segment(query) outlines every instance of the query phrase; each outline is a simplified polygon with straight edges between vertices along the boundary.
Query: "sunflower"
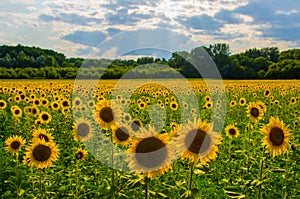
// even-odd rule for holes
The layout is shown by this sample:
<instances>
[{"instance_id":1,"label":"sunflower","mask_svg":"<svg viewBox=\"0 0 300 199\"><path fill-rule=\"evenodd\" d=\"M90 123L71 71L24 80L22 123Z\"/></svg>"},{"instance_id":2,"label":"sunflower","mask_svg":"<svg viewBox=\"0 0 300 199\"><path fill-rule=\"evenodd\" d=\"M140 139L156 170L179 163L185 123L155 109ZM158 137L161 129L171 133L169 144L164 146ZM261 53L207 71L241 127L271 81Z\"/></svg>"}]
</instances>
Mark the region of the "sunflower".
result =
<instances>
[{"instance_id":1,"label":"sunflower","mask_svg":"<svg viewBox=\"0 0 300 199\"><path fill-rule=\"evenodd\" d=\"M207 109L211 109L213 105L213 102L211 101L207 101L204 106L203 108Z\"/></svg>"},{"instance_id":2,"label":"sunflower","mask_svg":"<svg viewBox=\"0 0 300 199\"><path fill-rule=\"evenodd\" d=\"M236 106L236 101L232 100L230 103L231 108L232 107Z\"/></svg>"},{"instance_id":3,"label":"sunflower","mask_svg":"<svg viewBox=\"0 0 300 199\"><path fill-rule=\"evenodd\" d=\"M144 109L146 107L146 103L142 101L140 102L138 102L139 107L140 109Z\"/></svg>"},{"instance_id":4,"label":"sunflower","mask_svg":"<svg viewBox=\"0 0 300 199\"><path fill-rule=\"evenodd\" d=\"M27 162L30 166L36 166L36 167L41 169L49 167L52 165L52 161L57 161L58 157L59 150L57 146L54 142L45 142L45 140L42 140L38 139L30 145L26 147L26 151L24 161L26 161L25 159L29 158Z\"/></svg>"},{"instance_id":5,"label":"sunflower","mask_svg":"<svg viewBox=\"0 0 300 199\"><path fill-rule=\"evenodd\" d=\"M102 128L106 130L111 128L116 125L115 118L118 113L118 111L117 109L113 109L112 106L111 102L107 100L103 100L98 103L97 102L95 114L96 119L101 127Z\"/></svg>"},{"instance_id":6,"label":"sunflower","mask_svg":"<svg viewBox=\"0 0 300 199\"><path fill-rule=\"evenodd\" d=\"M245 106L247 101L246 98L241 98L240 100L240 104L241 106Z\"/></svg>"},{"instance_id":7,"label":"sunflower","mask_svg":"<svg viewBox=\"0 0 300 199\"><path fill-rule=\"evenodd\" d=\"M294 97L291 97L290 102L290 104L295 104L297 101L298 100ZM1 107L1 100L0 102L0 109Z\"/></svg>"},{"instance_id":8,"label":"sunflower","mask_svg":"<svg viewBox=\"0 0 300 199\"><path fill-rule=\"evenodd\" d=\"M46 123L46 124L50 122L52 118L52 116L48 113L44 111L43 111L39 114L39 118L41 122L42 123Z\"/></svg>"},{"instance_id":9,"label":"sunflower","mask_svg":"<svg viewBox=\"0 0 300 199\"><path fill-rule=\"evenodd\" d=\"M170 147L168 135L164 134L159 134L159 136L151 126L148 131L144 128L141 128L141 137L134 140L131 146L127 151L128 156L126 160L128 161L128 168L136 173L143 173L144 176L152 179L152 178L163 174L171 168L171 163L175 158L175 154L171 147Z\"/></svg>"},{"instance_id":10,"label":"sunflower","mask_svg":"<svg viewBox=\"0 0 300 199\"><path fill-rule=\"evenodd\" d=\"M91 138L92 137L92 133L93 129L91 126L91 123L89 121L82 119L80 119L74 124L73 129L74 129L73 132L75 140L80 141L85 141Z\"/></svg>"},{"instance_id":11,"label":"sunflower","mask_svg":"<svg viewBox=\"0 0 300 199\"><path fill-rule=\"evenodd\" d=\"M259 122L260 118L261 120L264 114L264 112L260 105L257 103L250 102L250 103L247 108L247 113L248 117L249 117L253 120L257 122L258 120Z\"/></svg>"},{"instance_id":12,"label":"sunflower","mask_svg":"<svg viewBox=\"0 0 300 199\"><path fill-rule=\"evenodd\" d=\"M81 148L78 148L76 153L75 156L77 160L83 160L86 156L88 153L89 152Z\"/></svg>"},{"instance_id":13,"label":"sunflower","mask_svg":"<svg viewBox=\"0 0 300 199\"><path fill-rule=\"evenodd\" d=\"M113 132L113 137L112 137L114 142L122 145L126 145L130 143L132 133L131 132L132 130L130 126L126 125L122 125L120 126L115 126L112 128Z\"/></svg>"},{"instance_id":14,"label":"sunflower","mask_svg":"<svg viewBox=\"0 0 300 199\"><path fill-rule=\"evenodd\" d=\"M22 117L22 109L15 105L11 107L11 111L14 117Z\"/></svg>"},{"instance_id":15,"label":"sunflower","mask_svg":"<svg viewBox=\"0 0 300 199\"><path fill-rule=\"evenodd\" d=\"M132 125L130 125L132 130L136 132L137 131L139 131L142 126L143 128L143 123L138 119L134 119L131 124Z\"/></svg>"},{"instance_id":16,"label":"sunflower","mask_svg":"<svg viewBox=\"0 0 300 199\"><path fill-rule=\"evenodd\" d=\"M60 106L60 104L58 102L54 101L52 102L51 103L51 108L54 110L59 110Z\"/></svg>"},{"instance_id":17,"label":"sunflower","mask_svg":"<svg viewBox=\"0 0 300 199\"><path fill-rule=\"evenodd\" d=\"M7 150L5 151L8 151L12 153L16 153L20 151L21 147L25 144L25 138L24 140L21 136L15 135L16 136L9 137L5 142L7 146L5 149Z\"/></svg>"},{"instance_id":18,"label":"sunflower","mask_svg":"<svg viewBox=\"0 0 300 199\"><path fill-rule=\"evenodd\" d=\"M78 96L74 98L72 102L74 107L80 107L82 105L82 101L80 97L78 97Z\"/></svg>"},{"instance_id":19,"label":"sunflower","mask_svg":"<svg viewBox=\"0 0 300 199\"><path fill-rule=\"evenodd\" d=\"M47 133L46 130L39 128L35 130L34 130L32 134L33 138L32 142L34 142L39 139L43 139L46 142L53 142L53 138L51 134Z\"/></svg>"},{"instance_id":20,"label":"sunflower","mask_svg":"<svg viewBox=\"0 0 300 199\"><path fill-rule=\"evenodd\" d=\"M2 100L0 100L0 109L5 109L7 105L6 101Z\"/></svg>"},{"instance_id":21,"label":"sunflower","mask_svg":"<svg viewBox=\"0 0 300 199\"><path fill-rule=\"evenodd\" d=\"M290 131L281 120L277 117L271 117L268 124L264 125L261 129L261 133L265 136L262 140L263 145L265 145L270 153L272 153L273 157L282 154L286 152L289 145L289 135Z\"/></svg>"},{"instance_id":22,"label":"sunflower","mask_svg":"<svg viewBox=\"0 0 300 199\"><path fill-rule=\"evenodd\" d=\"M237 138L239 136L240 132L238 128L231 124L229 125L225 128L226 135L230 137L231 138Z\"/></svg>"},{"instance_id":23,"label":"sunflower","mask_svg":"<svg viewBox=\"0 0 300 199\"><path fill-rule=\"evenodd\" d=\"M256 104L258 104L261 109L262 109L264 113L267 111L267 107L264 102L260 101L257 101Z\"/></svg>"},{"instance_id":24,"label":"sunflower","mask_svg":"<svg viewBox=\"0 0 300 199\"><path fill-rule=\"evenodd\" d=\"M171 101L170 104L170 108L174 111L178 110L178 106L179 107L177 102L175 101Z\"/></svg>"},{"instance_id":25,"label":"sunflower","mask_svg":"<svg viewBox=\"0 0 300 199\"><path fill-rule=\"evenodd\" d=\"M216 153L218 150L218 146L221 142L221 138L219 133L212 131L213 125L200 119L194 122L188 121L187 125L179 130L179 135L175 141L175 145L178 150L181 154L181 159L187 159L195 164L197 164L199 160L204 164L209 161L217 157Z\"/></svg>"}]
</instances>

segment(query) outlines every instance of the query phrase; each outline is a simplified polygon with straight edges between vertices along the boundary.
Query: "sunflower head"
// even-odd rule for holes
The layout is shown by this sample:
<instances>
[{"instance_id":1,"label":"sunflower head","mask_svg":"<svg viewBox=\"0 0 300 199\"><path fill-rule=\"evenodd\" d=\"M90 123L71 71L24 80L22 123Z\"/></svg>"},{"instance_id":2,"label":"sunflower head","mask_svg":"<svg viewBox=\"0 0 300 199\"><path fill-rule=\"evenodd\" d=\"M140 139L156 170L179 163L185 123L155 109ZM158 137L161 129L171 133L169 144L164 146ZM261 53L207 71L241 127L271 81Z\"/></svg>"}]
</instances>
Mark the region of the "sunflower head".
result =
<instances>
[{"instance_id":1,"label":"sunflower head","mask_svg":"<svg viewBox=\"0 0 300 199\"><path fill-rule=\"evenodd\" d=\"M268 124L264 125L261 129L261 133L265 136L262 140L263 146L264 144L267 148L267 149L273 156L274 157L278 155L282 154L286 152L289 145L289 135L290 131L278 117L271 117Z\"/></svg>"},{"instance_id":2,"label":"sunflower head","mask_svg":"<svg viewBox=\"0 0 300 199\"><path fill-rule=\"evenodd\" d=\"M250 102L250 103L247 108L247 113L248 117L249 117L253 120L257 122L258 120L259 122L260 118L261 120L264 114L264 111L262 107L257 103Z\"/></svg>"},{"instance_id":3,"label":"sunflower head","mask_svg":"<svg viewBox=\"0 0 300 199\"><path fill-rule=\"evenodd\" d=\"M82 160L85 158L88 153L87 151L81 148L78 148L76 153L75 156L76 159L81 161Z\"/></svg>"},{"instance_id":4,"label":"sunflower head","mask_svg":"<svg viewBox=\"0 0 300 199\"><path fill-rule=\"evenodd\" d=\"M47 124L51 121L52 117L48 112L42 111L41 113L40 111L39 117L38 117L41 122L42 123L43 123Z\"/></svg>"},{"instance_id":5,"label":"sunflower head","mask_svg":"<svg viewBox=\"0 0 300 199\"><path fill-rule=\"evenodd\" d=\"M73 132L75 140L80 141L80 140L83 141L89 140L92 136L93 129L91 125L90 121L82 119L79 119L78 121L74 123L73 130Z\"/></svg>"},{"instance_id":6,"label":"sunflower head","mask_svg":"<svg viewBox=\"0 0 300 199\"><path fill-rule=\"evenodd\" d=\"M240 133L239 129L232 124L228 125L225 129L226 135L231 138L236 138L238 137Z\"/></svg>"},{"instance_id":7,"label":"sunflower head","mask_svg":"<svg viewBox=\"0 0 300 199\"><path fill-rule=\"evenodd\" d=\"M191 122L190 120L187 125L183 126L179 131L179 136L176 138L175 143L177 149L183 159L187 159L195 164L200 160L204 165L208 161L216 158L216 153L218 150L218 146L221 142L221 137L219 133L212 131L213 125L200 119L197 121Z\"/></svg>"},{"instance_id":8,"label":"sunflower head","mask_svg":"<svg viewBox=\"0 0 300 199\"><path fill-rule=\"evenodd\" d=\"M113 141L116 143L123 145L128 145L130 142L132 134L132 130L130 126L128 125L121 125L119 126L114 126L112 130L113 130Z\"/></svg>"},{"instance_id":9,"label":"sunflower head","mask_svg":"<svg viewBox=\"0 0 300 199\"><path fill-rule=\"evenodd\" d=\"M128 165L130 169L136 173L143 173L143 175L149 178L153 178L156 176L161 175L169 169L171 168L171 163L175 156L174 152L170 146L168 136L165 134L157 134L151 126L148 131L142 127L141 130L140 137L134 140L132 144L128 150L128 156L127 160L130 161Z\"/></svg>"},{"instance_id":10,"label":"sunflower head","mask_svg":"<svg viewBox=\"0 0 300 199\"><path fill-rule=\"evenodd\" d=\"M102 100L98 102L96 106L95 117L101 128L106 130L111 129L114 125L115 127L116 123L115 119L118 115L120 111L118 106L115 109L115 106L113 107L111 102L107 100Z\"/></svg>"},{"instance_id":11,"label":"sunflower head","mask_svg":"<svg viewBox=\"0 0 300 199\"><path fill-rule=\"evenodd\" d=\"M6 145L7 145L5 149L7 150L5 151L8 151L12 153L18 153L21 149L21 148L25 143L25 139L24 139L20 136L16 135L11 137L10 137L5 141Z\"/></svg>"},{"instance_id":12,"label":"sunflower head","mask_svg":"<svg viewBox=\"0 0 300 199\"><path fill-rule=\"evenodd\" d=\"M31 166L36 166L36 167L41 169L49 167L52 165L52 161L57 161L58 157L59 150L57 146L54 142L46 142L42 139L43 140L38 139L29 146L26 147L26 151L24 161L27 163Z\"/></svg>"},{"instance_id":13,"label":"sunflower head","mask_svg":"<svg viewBox=\"0 0 300 199\"><path fill-rule=\"evenodd\" d=\"M53 140L53 139L52 135L46 132L46 130L39 128L35 130L34 129L32 136L33 136L33 140L31 141L35 142L38 139L42 139L46 142L52 142Z\"/></svg>"}]
</instances>

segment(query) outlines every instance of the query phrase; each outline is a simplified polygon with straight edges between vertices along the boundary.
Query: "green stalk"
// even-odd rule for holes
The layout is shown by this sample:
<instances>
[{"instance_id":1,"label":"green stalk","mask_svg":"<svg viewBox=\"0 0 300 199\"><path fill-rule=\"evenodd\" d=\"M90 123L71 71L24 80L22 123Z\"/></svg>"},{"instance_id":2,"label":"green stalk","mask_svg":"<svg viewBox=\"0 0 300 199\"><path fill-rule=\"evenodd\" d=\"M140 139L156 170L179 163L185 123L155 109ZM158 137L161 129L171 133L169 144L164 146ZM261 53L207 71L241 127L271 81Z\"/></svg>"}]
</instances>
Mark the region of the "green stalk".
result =
<instances>
[{"instance_id":1,"label":"green stalk","mask_svg":"<svg viewBox=\"0 0 300 199\"><path fill-rule=\"evenodd\" d=\"M149 189L149 178L147 177L146 176L144 180L145 182L145 188L144 186L145 192L145 199L148 199L149 198L148 194L149 195L148 193Z\"/></svg>"},{"instance_id":2,"label":"green stalk","mask_svg":"<svg viewBox=\"0 0 300 199\"><path fill-rule=\"evenodd\" d=\"M192 161L189 165L189 180L188 189L190 192L191 194L192 184L192 179L194 167L194 163Z\"/></svg>"},{"instance_id":3,"label":"green stalk","mask_svg":"<svg viewBox=\"0 0 300 199\"><path fill-rule=\"evenodd\" d=\"M76 163L76 172L75 170L76 174L75 172L76 176L76 189L75 198L78 198L78 194L79 180L78 172L79 166L79 160L77 160Z\"/></svg>"},{"instance_id":4,"label":"green stalk","mask_svg":"<svg viewBox=\"0 0 300 199\"><path fill-rule=\"evenodd\" d=\"M41 198L43 198L43 194L42 185L42 179L43 169L40 169L40 173L39 184L40 190Z\"/></svg>"},{"instance_id":5,"label":"green stalk","mask_svg":"<svg viewBox=\"0 0 300 199\"><path fill-rule=\"evenodd\" d=\"M19 183L18 185L19 177L19 171L18 173L19 165L19 157L18 159L19 155L19 152L17 152L16 155L16 172L15 170L16 174L16 193L17 197L16 198L18 199L19 197Z\"/></svg>"},{"instance_id":6,"label":"green stalk","mask_svg":"<svg viewBox=\"0 0 300 199\"><path fill-rule=\"evenodd\" d=\"M231 137L230 142L228 149L229 158L228 159L229 174L229 180L230 186L232 182L231 181L231 155L232 143L232 139Z\"/></svg>"},{"instance_id":7,"label":"green stalk","mask_svg":"<svg viewBox=\"0 0 300 199\"><path fill-rule=\"evenodd\" d=\"M261 181L263 176L263 172L264 158L264 152L263 150L262 158L260 164L260 171L259 180ZM258 193L257 198L260 199L261 197L261 183L258 188Z\"/></svg>"},{"instance_id":8,"label":"green stalk","mask_svg":"<svg viewBox=\"0 0 300 199\"><path fill-rule=\"evenodd\" d=\"M115 184L115 170L113 169L114 163L114 147L112 144L111 154L112 166L111 164L112 169L110 170L112 170L111 183L111 188L114 188ZM111 133L111 142L113 145L112 131ZM113 193L111 198L114 199L114 195Z\"/></svg>"}]
</instances>

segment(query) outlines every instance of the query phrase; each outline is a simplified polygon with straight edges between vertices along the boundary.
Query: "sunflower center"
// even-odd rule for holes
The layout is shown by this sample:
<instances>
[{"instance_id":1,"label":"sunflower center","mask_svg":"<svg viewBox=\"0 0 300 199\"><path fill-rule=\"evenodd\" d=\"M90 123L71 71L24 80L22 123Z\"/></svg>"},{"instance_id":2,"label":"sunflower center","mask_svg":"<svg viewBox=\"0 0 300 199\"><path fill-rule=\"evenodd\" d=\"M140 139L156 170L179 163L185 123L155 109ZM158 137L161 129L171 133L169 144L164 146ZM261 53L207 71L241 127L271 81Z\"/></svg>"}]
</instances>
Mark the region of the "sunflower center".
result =
<instances>
[{"instance_id":1,"label":"sunflower center","mask_svg":"<svg viewBox=\"0 0 300 199\"><path fill-rule=\"evenodd\" d=\"M21 144L19 141L13 141L11 144L11 148L15 150L19 149L19 148Z\"/></svg>"},{"instance_id":2,"label":"sunflower center","mask_svg":"<svg viewBox=\"0 0 300 199\"><path fill-rule=\"evenodd\" d=\"M118 140L121 141L125 141L129 138L129 134L127 129L123 127L121 127L117 129L115 133Z\"/></svg>"},{"instance_id":3,"label":"sunflower center","mask_svg":"<svg viewBox=\"0 0 300 199\"><path fill-rule=\"evenodd\" d=\"M279 146L283 143L284 139L284 134L282 129L278 127L274 127L271 129L270 136L270 140L274 146Z\"/></svg>"},{"instance_id":4,"label":"sunflower center","mask_svg":"<svg viewBox=\"0 0 300 199\"><path fill-rule=\"evenodd\" d=\"M131 125L132 130L134 131L138 131L139 130L141 126L141 122L137 120L134 120Z\"/></svg>"},{"instance_id":5,"label":"sunflower center","mask_svg":"<svg viewBox=\"0 0 300 199\"><path fill-rule=\"evenodd\" d=\"M0 102L0 107L4 107L5 103L4 105L4 102Z\"/></svg>"},{"instance_id":6,"label":"sunflower center","mask_svg":"<svg viewBox=\"0 0 300 199\"><path fill-rule=\"evenodd\" d=\"M153 137L150 137L143 139L137 144L135 152L136 152L136 159L139 164L147 168L153 168L158 166L162 164L165 160L167 155L167 151L165 147L165 145L159 138Z\"/></svg>"},{"instance_id":7,"label":"sunflower center","mask_svg":"<svg viewBox=\"0 0 300 199\"><path fill-rule=\"evenodd\" d=\"M252 107L254 108L251 108L250 114L254 117L255 117L255 118L259 116L259 111L256 107Z\"/></svg>"},{"instance_id":8,"label":"sunflower center","mask_svg":"<svg viewBox=\"0 0 300 199\"><path fill-rule=\"evenodd\" d=\"M47 114L43 114L42 117L43 120L46 121L50 118L49 117Z\"/></svg>"},{"instance_id":9,"label":"sunflower center","mask_svg":"<svg viewBox=\"0 0 300 199\"><path fill-rule=\"evenodd\" d=\"M47 142L49 142L49 140L48 136L47 136L43 134L39 134L38 137L39 139L43 139Z\"/></svg>"},{"instance_id":10,"label":"sunflower center","mask_svg":"<svg viewBox=\"0 0 300 199\"><path fill-rule=\"evenodd\" d=\"M185 144L190 152L198 154L199 152L202 153L206 151L208 151L212 144L212 140L211 140L210 136L207 136L207 133L204 131L200 129L194 129L188 133L185 139Z\"/></svg>"},{"instance_id":11,"label":"sunflower center","mask_svg":"<svg viewBox=\"0 0 300 199\"><path fill-rule=\"evenodd\" d=\"M18 110L19 109L15 110L15 114L17 115L21 112Z\"/></svg>"},{"instance_id":12,"label":"sunflower center","mask_svg":"<svg viewBox=\"0 0 300 199\"><path fill-rule=\"evenodd\" d=\"M229 134L231 135L235 135L236 133L235 129L229 129Z\"/></svg>"},{"instance_id":13,"label":"sunflower center","mask_svg":"<svg viewBox=\"0 0 300 199\"><path fill-rule=\"evenodd\" d=\"M100 118L105 122L109 123L109 122L113 121L114 118L112 109L109 107L105 107L101 109L100 114Z\"/></svg>"},{"instance_id":14,"label":"sunflower center","mask_svg":"<svg viewBox=\"0 0 300 199\"><path fill-rule=\"evenodd\" d=\"M34 148L32 153L33 157L36 161L42 162L47 160L49 159L51 155L51 151L50 147L49 147L45 145L42 144L38 145Z\"/></svg>"},{"instance_id":15,"label":"sunflower center","mask_svg":"<svg viewBox=\"0 0 300 199\"><path fill-rule=\"evenodd\" d=\"M89 133L89 125L85 123L82 123L78 125L77 128L77 132L80 137L84 137L88 135Z\"/></svg>"},{"instance_id":16,"label":"sunflower center","mask_svg":"<svg viewBox=\"0 0 300 199\"><path fill-rule=\"evenodd\" d=\"M80 151L76 154L76 159L81 160L83 158L84 154Z\"/></svg>"}]
</instances>

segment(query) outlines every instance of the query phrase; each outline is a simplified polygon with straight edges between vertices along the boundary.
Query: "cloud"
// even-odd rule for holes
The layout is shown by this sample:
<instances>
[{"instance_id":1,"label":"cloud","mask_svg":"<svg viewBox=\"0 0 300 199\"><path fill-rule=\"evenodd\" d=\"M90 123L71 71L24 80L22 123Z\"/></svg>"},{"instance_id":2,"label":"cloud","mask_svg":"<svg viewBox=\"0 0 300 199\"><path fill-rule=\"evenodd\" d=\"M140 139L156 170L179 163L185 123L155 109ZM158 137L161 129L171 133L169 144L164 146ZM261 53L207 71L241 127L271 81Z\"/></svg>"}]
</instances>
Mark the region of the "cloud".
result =
<instances>
[{"instance_id":1,"label":"cloud","mask_svg":"<svg viewBox=\"0 0 300 199\"><path fill-rule=\"evenodd\" d=\"M237 17L237 15L233 12L230 10L222 9L224 10L219 11L215 16L215 18L225 22L229 24L237 24L243 22L243 20L241 18Z\"/></svg>"},{"instance_id":2,"label":"cloud","mask_svg":"<svg viewBox=\"0 0 300 199\"><path fill-rule=\"evenodd\" d=\"M130 14L128 9L121 9L115 12L109 12L105 15L105 19L107 20L110 25L114 25L118 24L125 25L132 25L137 22L143 19L147 19L153 17L153 16L149 14L137 13L135 12L131 13Z\"/></svg>"},{"instance_id":3,"label":"cloud","mask_svg":"<svg viewBox=\"0 0 300 199\"><path fill-rule=\"evenodd\" d=\"M83 45L92 46L96 46L104 40L105 40L106 36L103 32L99 31L89 31L91 32L83 31L75 31L75 32L64 36L62 39L70 41L74 43L83 44Z\"/></svg>"},{"instance_id":4,"label":"cloud","mask_svg":"<svg viewBox=\"0 0 300 199\"><path fill-rule=\"evenodd\" d=\"M204 14L197 16L193 16L189 18L178 18L178 21L184 26L188 28L196 29L207 30L208 31L217 30L222 27L222 23L215 18L210 16L206 14Z\"/></svg>"},{"instance_id":5,"label":"cloud","mask_svg":"<svg viewBox=\"0 0 300 199\"><path fill-rule=\"evenodd\" d=\"M62 13L57 16L50 15L44 14L42 14L39 16L39 20L40 19L47 22L52 21L61 21L67 23L75 24L80 25L84 25L86 26L92 23L96 23L99 24L103 21L101 19L92 17L87 17L80 15L79 15L72 13L68 14L64 13Z\"/></svg>"},{"instance_id":6,"label":"cloud","mask_svg":"<svg viewBox=\"0 0 300 199\"><path fill-rule=\"evenodd\" d=\"M142 49L137 49L124 54L124 56L129 56L127 55L136 56L150 56L160 58L164 58L169 59L171 56L172 52L167 51L165 50L153 48L140 48Z\"/></svg>"},{"instance_id":7,"label":"cloud","mask_svg":"<svg viewBox=\"0 0 300 199\"><path fill-rule=\"evenodd\" d=\"M106 30L110 36L117 34L121 32L122 32L122 30L117 28L110 28L106 29Z\"/></svg>"}]
</instances>

